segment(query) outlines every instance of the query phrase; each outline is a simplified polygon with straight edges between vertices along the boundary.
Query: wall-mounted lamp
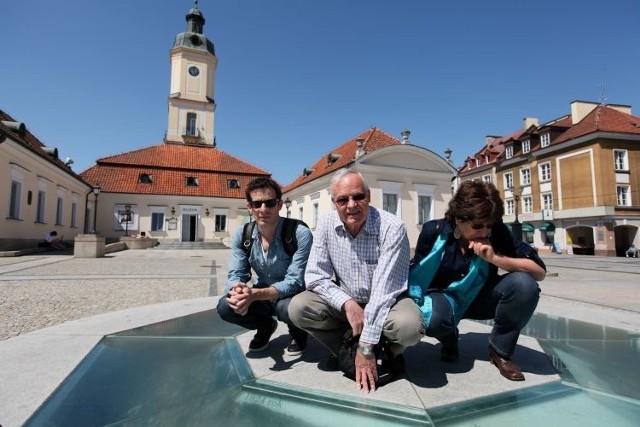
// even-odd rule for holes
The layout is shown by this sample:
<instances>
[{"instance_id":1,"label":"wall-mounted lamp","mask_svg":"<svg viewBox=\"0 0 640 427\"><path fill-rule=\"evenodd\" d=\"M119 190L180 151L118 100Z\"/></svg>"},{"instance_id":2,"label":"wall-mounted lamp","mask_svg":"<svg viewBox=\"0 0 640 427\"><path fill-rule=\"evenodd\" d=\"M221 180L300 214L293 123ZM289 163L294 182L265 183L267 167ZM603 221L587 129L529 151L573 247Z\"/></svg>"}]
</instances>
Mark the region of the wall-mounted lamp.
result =
<instances>
[{"instance_id":1,"label":"wall-mounted lamp","mask_svg":"<svg viewBox=\"0 0 640 427\"><path fill-rule=\"evenodd\" d=\"M208 208L205 208L205 215L208 217L210 214L210 212Z\"/></svg>"},{"instance_id":2,"label":"wall-mounted lamp","mask_svg":"<svg viewBox=\"0 0 640 427\"><path fill-rule=\"evenodd\" d=\"M292 203L290 199L287 197L284 202L286 209L287 218L291 217L290 216L290 208Z\"/></svg>"},{"instance_id":3,"label":"wall-mounted lamp","mask_svg":"<svg viewBox=\"0 0 640 427\"><path fill-rule=\"evenodd\" d=\"M175 211L176 213L175 207L172 207L170 211L172 218L175 216Z\"/></svg>"}]
</instances>

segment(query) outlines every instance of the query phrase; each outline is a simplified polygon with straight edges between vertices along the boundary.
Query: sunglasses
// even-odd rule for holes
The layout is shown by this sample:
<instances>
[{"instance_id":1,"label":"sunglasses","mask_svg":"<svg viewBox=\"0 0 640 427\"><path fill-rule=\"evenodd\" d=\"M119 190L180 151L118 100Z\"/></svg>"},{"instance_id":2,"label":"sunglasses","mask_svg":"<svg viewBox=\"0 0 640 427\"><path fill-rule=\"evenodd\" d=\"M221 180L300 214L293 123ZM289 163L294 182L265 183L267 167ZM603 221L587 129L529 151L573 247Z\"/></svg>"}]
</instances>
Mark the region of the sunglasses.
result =
<instances>
[{"instance_id":1,"label":"sunglasses","mask_svg":"<svg viewBox=\"0 0 640 427\"><path fill-rule=\"evenodd\" d=\"M349 200L352 200L357 203L363 201L366 197L367 196L363 193L359 193L352 196L342 196L334 200L334 203L339 206L344 206L348 204Z\"/></svg>"},{"instance_id":2,"label":"sunglasses","mask_svg":"<svg viewBox=\"0 0 640 427\"><path fill-rule=\"evenodd\" d=\"M471 228L474 230L479 230L485 228L490 230L491 229L492 229L493 224L471 224Z\"/></svg>"},{"instance_id":3,"label":"sunglasses","mask_svg":"<svg viewBox=\"0 0 640 427\"><path fill-rule=\"evenodd\" d=\"M257 209L261 208L263 204L268 208L272 208L276 206L278 204L279 200L280 199L269 199L267 200L258 200L252 201L249 203L250 205L253 209Z\"/></svg>"}]
</instances>

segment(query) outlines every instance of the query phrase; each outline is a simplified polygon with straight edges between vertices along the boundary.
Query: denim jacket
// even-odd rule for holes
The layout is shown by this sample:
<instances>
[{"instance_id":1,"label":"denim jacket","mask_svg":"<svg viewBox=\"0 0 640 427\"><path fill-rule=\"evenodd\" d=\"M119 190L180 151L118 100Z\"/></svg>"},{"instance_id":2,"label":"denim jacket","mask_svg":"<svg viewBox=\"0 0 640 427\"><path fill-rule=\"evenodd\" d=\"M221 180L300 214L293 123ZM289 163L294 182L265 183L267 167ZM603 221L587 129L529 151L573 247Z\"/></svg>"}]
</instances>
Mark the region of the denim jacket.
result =
<instances>
[{"instance_id":1,"label":"denim jacket","mask_svg":"<svg viewBox=\"0 0 640 427\"><path fill-rule=\"evenodd\" d=\"M262 252L261 238L258 227L254 227L252 238L254 242L248 257L243 249L242 234L243 227L239 227L234 233L231 243L231 256L228 271L228 278L224 293L228 293L232 285L239 282L248 283L252 276L252 268L258 278L254 286L260 288L272 286L277 290L280 299L290 297L305 290L304 276L308 258L313 239L311 231L306 226L298 226L296 230L296 236L298 244L297 250L291 258L285 251L281 237L281 230L285 219L281 217L276 229L274 238L270 244L266 259Z\"/></svg>"}]
</instances>

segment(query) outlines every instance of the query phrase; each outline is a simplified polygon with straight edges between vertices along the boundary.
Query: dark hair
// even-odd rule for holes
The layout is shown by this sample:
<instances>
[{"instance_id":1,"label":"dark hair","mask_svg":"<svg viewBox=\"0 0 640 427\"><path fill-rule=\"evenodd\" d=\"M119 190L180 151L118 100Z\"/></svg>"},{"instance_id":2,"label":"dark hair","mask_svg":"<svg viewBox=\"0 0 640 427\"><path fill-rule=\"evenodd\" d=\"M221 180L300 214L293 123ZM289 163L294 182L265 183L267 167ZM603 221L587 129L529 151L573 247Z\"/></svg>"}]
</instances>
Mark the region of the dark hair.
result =
<instances>
[{"instance_id":1,"label":"dark hair","mask_svg":"<svg viewBox=\"0 0 640 427\"><path fill-rule=\"evenodd\" d=\"M259 177L254 179L248 184L245 193L246 199L248 202L252 202L250 194L254 190L266 188L270 188L274 190L276 195L276 199L281 200L282 194L282 189L280 185L276 181L269 177Z\"/></svg>"},{"instance_id":2,"label":"dark hair","mask_svg":"<svg viewBox=\"0 0 640 427\"><path fill-rule=\"evenodd\" d=\"M448 209L444 216L449 222L454 223L456 219L463 221L468 221L489 219L495 223L500 222L504 213L504 209L503 202L497 189L493 184L479 181L466 181L461 183L458 189L448 204Z\"/></svg>"}]
</instances>

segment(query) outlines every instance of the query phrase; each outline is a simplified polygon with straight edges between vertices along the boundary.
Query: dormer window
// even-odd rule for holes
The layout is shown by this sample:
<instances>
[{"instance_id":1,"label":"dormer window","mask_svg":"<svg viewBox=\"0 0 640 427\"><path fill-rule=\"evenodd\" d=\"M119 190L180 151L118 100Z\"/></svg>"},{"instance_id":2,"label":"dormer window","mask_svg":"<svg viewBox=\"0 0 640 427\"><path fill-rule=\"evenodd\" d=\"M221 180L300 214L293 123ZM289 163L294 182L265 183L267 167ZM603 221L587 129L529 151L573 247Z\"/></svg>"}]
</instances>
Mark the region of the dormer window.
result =
<instances>
[{"instance_id":1,"label":"dormer window","mask_svg":"<svg viewBox=\"0 0 640 427\"><path fill-rule=\"evenodd\" d=\"M143 184L150 184L153 182L152 175L145 173L140 173L138 179L138 183Z\"/></svg>"},{"instance_id":2,"label":"dormer window","mask_svg":"<svg viewBox=\"0 0 640 427\"><path fill-rule=\"evenodd\" d=\"M314 172L314 169L310 168L304 168L303 173L303 177L307 177L308 176Z\"/></svg>"},{"instance_id":3,"label":"dormer window","mask_svg":"<svg viewBox=\"0 0 640 427\"><path fill-rule=\"evenodd\" d=\"M513 145L510 145L506 147L505 154L506 159L509 159L513 157L514 149L513 150Z\"/></svg>"},{"instance_id":4,"label":"dormer window","mask_svg":"<svg viewBox=\"0 0 640 427\"><path fill-rule=\"evenodd\" d=\"M330 153L327 157L327 161L328 165L331 165L335 163L341 156L341 155L333 153Z\"/></svg>"},{"instance_id":5,"label":"dormer window","mask_svg":"<svg viewBox=\"0 0 640 427\"><path fill-rule=\"evenodd\" d=\"M545 133L541 134L541 147L546 147L550 145L550 140L551 140L549 131Z\"/></svg>"},{"instance_id":6,"label":"dormer window","mask_svg":"<svg viewBox=\"0 0 640 427\"><path fill-rule=\"evenodd\" d=\"M240 189L240 184L239 180L235 179L231 179L227 180L227 185L229 189Z\"/></svg>"},{"instance_id":7,"label":"dormer window","mask_svg":"<svg viewBox=\"0 0 640 427\"><path fill-rule=\"evenodd\" d=\"M522 140L522 153L525 154L530 152L530 139L527 138L527 139Z\"/></svg>"},{"instance_id":8,"label":"dormer window","mask_svg":"<svg viewBox=\"0 0 640 427\"><path fill-rule=\"evenodd\" d=\"M185 178L185 185L188 187L197 187L199 186L199 182L197 177L189 176Z\"/></svg>"}]
</instances>

